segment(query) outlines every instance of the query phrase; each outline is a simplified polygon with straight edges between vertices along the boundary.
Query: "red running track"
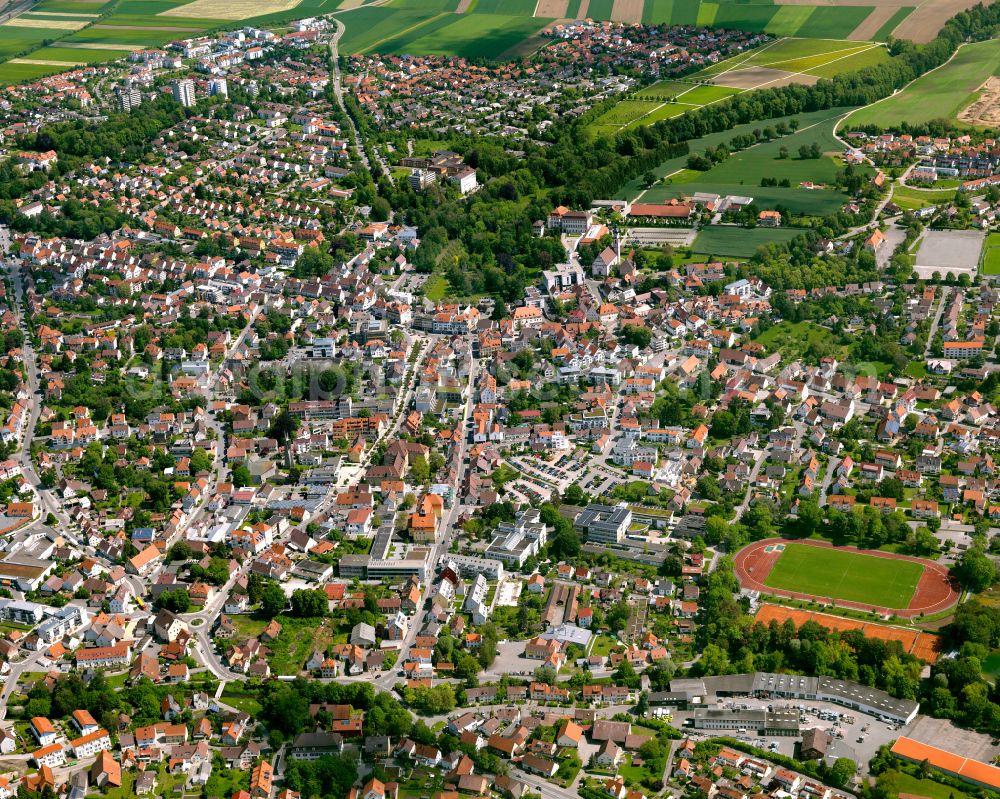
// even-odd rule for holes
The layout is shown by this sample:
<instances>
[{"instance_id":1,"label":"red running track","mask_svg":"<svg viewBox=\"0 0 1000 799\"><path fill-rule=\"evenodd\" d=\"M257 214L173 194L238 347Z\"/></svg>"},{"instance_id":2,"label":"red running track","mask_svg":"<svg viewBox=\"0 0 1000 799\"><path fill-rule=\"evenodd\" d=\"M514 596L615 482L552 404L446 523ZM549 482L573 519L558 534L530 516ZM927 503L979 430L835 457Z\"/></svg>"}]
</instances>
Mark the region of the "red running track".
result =
<instances>
[{"instance_id":1,"label":"red running track","mask_svg":"<svg viewBox=\"0 0 1000 799\"><path fill-rule=\"evenodd\" d=\"M860 549L848 546L837 548L876 557L917 562L925 568L907 608L888 608L836 599L836 606L909 618L941 612L957 604L961 593L952 581L947 569L939 564L921 558L878 551ZM781 553L777 551L766 552L766 547L791 543L833 548L832 544L822 541L772 538L753 543L739 551L734 558L734 570L742 588L759 591L766 594L807 601L815 601L825 605L834 604L832 598L777 589L765 585L765 581Z\"/></svg>"}]
</instances>

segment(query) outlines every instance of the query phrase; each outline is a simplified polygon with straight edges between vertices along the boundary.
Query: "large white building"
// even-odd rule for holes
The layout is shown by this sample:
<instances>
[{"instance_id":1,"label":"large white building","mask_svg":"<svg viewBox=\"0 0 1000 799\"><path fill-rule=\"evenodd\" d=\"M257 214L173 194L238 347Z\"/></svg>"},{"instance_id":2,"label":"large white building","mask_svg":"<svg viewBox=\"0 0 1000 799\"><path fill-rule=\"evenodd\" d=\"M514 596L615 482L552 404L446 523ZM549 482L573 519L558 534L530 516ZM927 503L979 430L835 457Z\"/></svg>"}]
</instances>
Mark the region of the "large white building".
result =
<instances>
[{"instance_id":1,"label":"large white building","mask_svg":"<svg viewBox=\"0 0 1000 799\"><path fill-rule=\"evenodd\" d=\"M499 560L509 564L516 564L519 569L531 557L537 555L540 549L545 545L547 538L546 526L540 520L540 511L534 507L519 512L513 523L501 522L492 541L485 552L485 558Z\"/></svg>"},{"instance_id":2,"label":"large white building","mask_svg":"<svg viewBox=\"0 0 1000 799\"><path fill-rule=\"evenodd\" d=\"M173 99L186 108L194 105L196 100L195 93L195 85L193 80L187 79L183 79L174 81L171 86Z\"/></svg>"}]
</instances>

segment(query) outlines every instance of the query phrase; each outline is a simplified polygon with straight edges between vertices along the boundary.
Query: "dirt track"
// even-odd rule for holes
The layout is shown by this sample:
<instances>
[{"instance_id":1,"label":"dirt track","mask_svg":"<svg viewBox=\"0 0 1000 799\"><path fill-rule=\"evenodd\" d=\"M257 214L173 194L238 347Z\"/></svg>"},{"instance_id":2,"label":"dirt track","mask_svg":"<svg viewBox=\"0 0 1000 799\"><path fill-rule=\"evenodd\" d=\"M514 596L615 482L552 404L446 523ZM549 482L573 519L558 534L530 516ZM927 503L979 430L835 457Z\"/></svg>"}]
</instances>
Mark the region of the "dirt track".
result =
<instances>
[{"instance_id":1,"label":"dirt track","mask_svg":"<svg viewBox=\"0 0 1000 799\"><path fill-rule=\"evenodd\" d=\"M957 115L960 120L971 124L994 127L1000 124L1000 77L990 77L980 89L980 97Z\"/></svg>"}]
</instances>

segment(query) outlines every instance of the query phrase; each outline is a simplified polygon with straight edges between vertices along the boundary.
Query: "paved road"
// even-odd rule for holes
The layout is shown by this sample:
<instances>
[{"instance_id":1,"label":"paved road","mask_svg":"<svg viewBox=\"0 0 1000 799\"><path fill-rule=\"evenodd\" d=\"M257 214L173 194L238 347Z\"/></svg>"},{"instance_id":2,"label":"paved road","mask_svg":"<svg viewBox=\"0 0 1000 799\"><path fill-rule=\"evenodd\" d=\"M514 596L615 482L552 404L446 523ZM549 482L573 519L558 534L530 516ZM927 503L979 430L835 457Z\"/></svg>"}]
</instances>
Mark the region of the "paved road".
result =
<instances>
[{"instance_id":1,"label":"paved road","mask_svg":"<svg viewBox=\"0 0 1000 799\"><path fill-rule=\"evenodd\" d=\"M744 498L736 512L736 519L741 518L748 508L754 491L754 483L765 463L767 459L765 451L761 451L757 456L748 478L748 486Z\"/></svg>"},{"instance_id":2,"label":"paved road","mask_svg":"<svg viewBox=\"0 0 1000 799\"><path fill-rule=\"evenodd\" d=\"M951 290L946 286L941 286L941 295L935 315L933 319L928 333L924 356L925 360L930 357L934 338L946 305Z\"/></svg>"},{"instance_id":3,"label":"paved road","mask_svg":"<svg viewBox=\"0 0 1000 799\"><path fill-rule=\"evenodd\" d=\"M828 461L825 474L820 489L818 502L820 507L825 507L827 499L829 488L832 483L835 476L835 470L840 466L841 459L836 457L831 456Z\"/></svg>"},{"instance_id":4,"label":"paved road","mask_svg":"<svg viewBox=\"0 0 1000 799\"><path fill-rule=\"evenodd\" d=\"M361 136L351 116L348 112L343 100L342 76L339 61L338 44L346 29L343 23L339 19L327 17L335 25L336 29L329 41L334 97L353 134L353 145L358 158L370 172L370 164L364 148Z\"/></svg>"}]
</instances>

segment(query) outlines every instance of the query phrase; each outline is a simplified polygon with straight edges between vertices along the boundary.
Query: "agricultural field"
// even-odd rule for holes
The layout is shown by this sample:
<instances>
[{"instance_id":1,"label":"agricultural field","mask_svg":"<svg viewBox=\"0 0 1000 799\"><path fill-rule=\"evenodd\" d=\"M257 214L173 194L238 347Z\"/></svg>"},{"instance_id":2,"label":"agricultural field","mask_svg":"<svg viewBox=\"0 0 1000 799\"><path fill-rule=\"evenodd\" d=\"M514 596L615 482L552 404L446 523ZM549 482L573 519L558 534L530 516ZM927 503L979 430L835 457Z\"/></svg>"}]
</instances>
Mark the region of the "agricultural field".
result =
<instances>
[{"instance_id":1,"label":"agricultural field","mask_svg":"<svg viewBox=\"0 0 1000 799\"><path fill-rule=\"evenodd\" d=\"M59 61L81 65L86 64L110 61L126 57L130 51L126 49L98 49L62 47L58 45L44 47L34 51L19 62L34 61Z\"/></svg>"},{"instance_id":2,"label":"agricultural field","mask_svg":"<svg viewBox=\"0 0 1000 799\"><path fill-rule=\"evenodd\" d=\"M882 46L864 42L823 39L787 38L718 63L692 76L695 80L709 80L719 85L744 89L795 82L810 84L821 78L829 78L841 73L884 62L889 58L887 50Z\"/></svg>"},{"instance_id":3,"label":"agricultural field","mask_svg":"<svg viewBox=\"0 0 1000 799\"><path fill-rule=\"evenodd\" d=\"M537 18L475 13L462 15L443 13L393 37L374 44L364 49L388 53L409 53L450 55L472 59L479 58L495 59L534 35L550 21Z\"/></svg>"},{"instance_id":4,"label":"agricultural field","mask_svg":"<svg viewBox=\"0 0 1000 799\"><path fill-rule=\"evenodd\" d=\"M5 60L23 54L40 45L43 41L57 38L58 32L43 27L33 28L25 28L11 27L7 25L0 25L0 59Z\"/></svg>"},{"instance_id":5,"label":"agricultural field","mask_svg":"<svg viewBox=\"0 0 1000 799\"><path fill-rule=\"evenodd\" d=\"M820 78L828 78L840 73L884 62L889 57L886 49L880 45L836 40L790 38L780 40L748 53L736 56L697 73L688 80L664 80L644 88L617 104L591 124L589 130L592 135L613 135L640 125L649 125L725 99L744 91L795 82L811 84Z\"/></svg>"},{"instance_id":6,"label":"agricultural field","mask_svg":"<svg viewBox=\"0 0 1000 799\"><path fill-rule=\"evenodd\" d=\"M771 243L785 243L804 231L793 228L747 228L731 226L708 226L699 232L692 246L692 252L700 255L733 258L748 258L754 255L760 246Z\"/></svg>"},{"instance_id":7,"label":"agricultural field","mask_svg":"<svg viewBox=\"0 0 1000 799\"><path fill-rule=\"evenodd\" d=\"M768 587L799 593L890 608L907 608L923 572L923 566L916 562L898 559L882 558L858 552L795 543L786 545L764 582Z\"/></svg>"},{"instance_id":8,"label":"agricultural field","mask_svg":"<svg viewBox=\"0 0 1000 799\"><path fill-rule=\"evenodd\" d=\"M844 123L848 126L874 126L882 128L891 128L905 121L912 125L920 125L939 118L953 119L977 98L978 90L987 79L1000 74L1000 39L963 45L949 62L917 79L902 91L883 100L855 111Z\"/></svg>"},{"instance_id":9,"label":"agricultural field","mask_svg":"<svg viewBox=\"0 0 1000 799\"><path fill-rule=\"evenodd\" d=\"M69 67L64 65L58 66L23 60L0 63L0 85L9 85L32 80L66 71Z\"/></svg>"},{"instance_id":10,"label":"agricultural field","mask_svg":"<svg viewBox=\"0 0 1000 799\"><path fill-rule=\"evenodd\" d=\"M642 17L643 22L682 25L699 25L742 29L754 32L767 32L779 36L806 36L846 38L879 9L866 5L830 7L819 5L778 5L767 2L700 2L696 0L645 0ZM595 3L591 3L591 14Z\"/></svg>"},{"instance_id":11,"label":"agricultural field","mask_svg":"<svg viewBox=\"0 0 1000 799\"><path fill-rule=\"evenodd\" d=\"M1000 233L990 233L985 242L981 258L981 272L986 275L1000 275Z\"/></svg>"},{"instance_id":12,"label":"agricultural field","mask_svg":"<svg viewBox=\"0 0 1000 799\"><path fill-rule=\"evenodd\" d=\"M639 91L632 98L623 100L593 122L589 127L591 134L612 136L621 131L641 125L650 125L723 100L740 92L740 90L721 86L697 85L680 81L661 81Z\"/></svg>"}]
</instances>

